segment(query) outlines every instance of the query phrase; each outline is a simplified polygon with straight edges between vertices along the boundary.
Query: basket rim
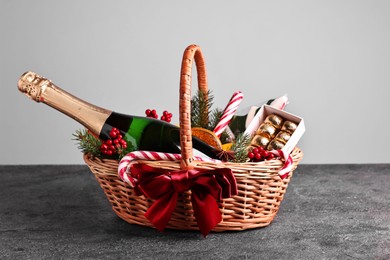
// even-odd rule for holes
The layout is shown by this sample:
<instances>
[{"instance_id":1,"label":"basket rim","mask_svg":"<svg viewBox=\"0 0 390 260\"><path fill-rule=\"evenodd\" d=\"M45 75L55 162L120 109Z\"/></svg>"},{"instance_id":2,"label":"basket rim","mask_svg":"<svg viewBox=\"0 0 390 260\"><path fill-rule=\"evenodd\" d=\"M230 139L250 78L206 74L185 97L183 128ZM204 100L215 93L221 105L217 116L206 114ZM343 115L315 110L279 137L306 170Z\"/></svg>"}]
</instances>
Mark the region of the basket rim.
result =
<instances>
[{"instance_id":1,"label":"basket rim","mask_svg":"<svg viewBox=\"0 0 390 260\"><path fill-rule=\"evenodd\" d=\"M242 163L226 162L218 163L198 161L194 160L193 163L195 169L204 169L227 168L232 169L233 173L236 178L261 179L265 179L280 178L278 172L281 167L283 167L283 161L280 159L272 159L272 160L257 162L246 162ZM104 159L85 153L83 156L85 161L88 166L95 165L112 169L113 168L117 168L119 164L119 160L113 159ZM146 164L153 167L171 170L180 170L180 160L174 161L159 161L139 160L135 160L134 163L139 163ZM291 154L293 161L291 172L295 170L303 157L303 152L299 147L295 147ZM99 173L102 175L117 175L115 170L115 174L111 171L106 171Z\"/></svg>"}]
</instances>

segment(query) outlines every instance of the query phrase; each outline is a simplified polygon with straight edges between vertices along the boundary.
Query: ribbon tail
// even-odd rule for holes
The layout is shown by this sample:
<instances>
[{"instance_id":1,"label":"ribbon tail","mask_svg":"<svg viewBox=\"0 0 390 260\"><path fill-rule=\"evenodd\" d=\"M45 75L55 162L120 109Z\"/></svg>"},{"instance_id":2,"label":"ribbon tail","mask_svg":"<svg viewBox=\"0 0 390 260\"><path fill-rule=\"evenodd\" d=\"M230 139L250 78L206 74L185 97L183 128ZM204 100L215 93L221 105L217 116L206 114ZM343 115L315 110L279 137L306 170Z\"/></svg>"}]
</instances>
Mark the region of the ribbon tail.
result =
<instances>
[{"instance_id":1,"label":"ribbon tail","mask_svg":"<svg viewBox=\"0 0 390 260\"><path fill-rule=\"evenodd\" d=\"M292 169L293 165L293 160L290 154L285 153L281 150L273 150L272 153L284 159L284 163L282 167L279 171L278 173L281 179L283 179L287 178Z\"/></svg>"},{"instance_id":2,"label":"ribbon tail","mask_svg":"<svg viewBox=\"0 0 390 260\"><path fill-rule=\"evenodd\" d=\"M191 198L193 208L195 217L200 231L205 238L211 230L220 222L222 221L222 218L218 204L213 196L209 194L202 194L193 191Z\"/></svg>"},{"instance_id":3,"label":"ribbon tail","mask_svg":"<svg viewBox=\"0 0 390 260\"><path fill-rule=\"evenodd\" d=\"M154 201L154 202L149 208L145 214L145 216L159 231L163 231L168 223L175 208L177 203L178 194L179 193L175 192L173 193L169 193L164 195L158 199Z\"/></svg>"},{"instance_id":4,"label":"ribbon tail","mask_svg":"<svg viewBox=\"0 0 390 260\"><path fill-rule=\"evenodd\" d=\"M285 162L282 168L279 172L281 179L283 179L287 178L292 169L293 164L293 160L291 156L292 155L287 155L289 156L285 156Z\"/></svg>"}]
</instances>

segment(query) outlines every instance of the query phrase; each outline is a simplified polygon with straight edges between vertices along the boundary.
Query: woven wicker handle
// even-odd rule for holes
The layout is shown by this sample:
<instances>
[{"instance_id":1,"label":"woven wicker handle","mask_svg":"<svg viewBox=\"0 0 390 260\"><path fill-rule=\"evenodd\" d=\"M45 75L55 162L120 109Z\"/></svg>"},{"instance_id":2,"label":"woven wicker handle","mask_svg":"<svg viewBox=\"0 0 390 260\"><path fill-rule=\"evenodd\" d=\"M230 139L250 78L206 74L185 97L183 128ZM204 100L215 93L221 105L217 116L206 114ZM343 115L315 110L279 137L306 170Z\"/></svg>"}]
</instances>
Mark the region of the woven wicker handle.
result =
<instances>
[{"instance_id":1,"label":"woven wicker handle","mask_svg":"<svg viewBox=\"0 0 390 260\"><path fill-rule=\"evenodd\" d=\"M196 45L190 45L185 49L183 56L181 68L180 89L179 117L180 123L180 134L181 156L182 156L181 163L181 169L193 169L192 157L193 159L192 142L191 119L191 87L192 69L193 61L195 61L197 71L198 89L207 95L208 88L206 70L204 58L200 47Z\"/></svg>"}]
</instances>

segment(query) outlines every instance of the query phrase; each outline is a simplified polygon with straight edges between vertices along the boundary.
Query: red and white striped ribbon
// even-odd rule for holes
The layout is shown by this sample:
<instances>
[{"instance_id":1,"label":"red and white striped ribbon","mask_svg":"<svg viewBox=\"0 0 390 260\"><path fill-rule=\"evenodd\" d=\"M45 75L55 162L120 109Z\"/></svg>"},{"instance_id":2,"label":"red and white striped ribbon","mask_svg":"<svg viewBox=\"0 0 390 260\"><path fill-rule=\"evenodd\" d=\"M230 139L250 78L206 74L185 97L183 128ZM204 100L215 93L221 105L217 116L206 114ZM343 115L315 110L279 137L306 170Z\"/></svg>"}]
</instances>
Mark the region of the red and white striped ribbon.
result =
<instances>
[{"instance_id":1,"label":"red and white striped ribbon","mask_svg":"<svg viewBox=\"0 0 390 260\"><path fill-rule=\"evenodd\" d=\"M130 169L132 164L137 160L150 160L154 161L158 160L169 161L177 161L181 159L181 154L165 153L160 152L144 151L135 151L129 153L120 160L118 167L118 174L120 178L131 186L131 187L135 187L137 180L134 176L131 175ZM277 156L283 158L285 163L278 173L282 179L286 178L292 169L293 164L293 160L290 154L286 154L281 150L273 150L272 152ZM194 159L200 161L207 162L222 163L221 161L213 159L207 157L203 157L195 156Z\"/></svg>"},{"instance_id":2,"label":"red and white striped ribbon","mask_svg":"<svg viewBox=\"0 0 390 260\"><path fill-rule=\"evenodd\" d=\"M226 128L230 122L243 98L243 95L241 91L236 91L232 96L228 104L224 110L223 114L220 120L214 130L215 135L219 137L220 137L222 133Z\"/></svg>"},{"instance_id":3,"label":"red and white striped ribbon","mask_svg":"<svg viewBox=\"0 0 390 260\"><path fill-rule=\"evenodd\" d=\"M135 151L129 153L120 160L118 167L118 174L121 179L127 183L132 187L135 187L137 180L134 176L131 175L130 169L132 164L135 163L135 160L147 160L156 161L160 160L167 161L177 161L181 159L181 154L165 153L161 152L145 151ZM204 157L194 156L194 160L200 161L209 162L221 163L221 161L209 158L210 157Z\"/></svg>"},{"instance_id":4,"label":"red and white striped ribbon","mask_svg":"<svg viewBox=\"0 0 390 260\"><path fill-rule=\"evenodd\" d=\"M275 155L278 156L284 160L284 164L278 173L279 175L282 179L286 178L291 171L293 166L293 160L290 154L286 153L285 153L281 150L274 150L270 151Z\"/></svg>"}]
</instances>

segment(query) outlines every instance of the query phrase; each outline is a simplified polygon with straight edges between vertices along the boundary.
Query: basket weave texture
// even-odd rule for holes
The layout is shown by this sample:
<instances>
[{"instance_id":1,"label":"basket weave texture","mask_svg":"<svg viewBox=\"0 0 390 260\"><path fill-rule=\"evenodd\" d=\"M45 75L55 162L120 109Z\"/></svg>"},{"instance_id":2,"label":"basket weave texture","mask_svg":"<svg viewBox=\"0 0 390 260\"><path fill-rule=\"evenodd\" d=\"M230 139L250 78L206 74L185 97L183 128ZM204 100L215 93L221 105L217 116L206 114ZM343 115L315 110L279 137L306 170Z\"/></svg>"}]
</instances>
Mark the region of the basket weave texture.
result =
<instances>
[{"instance_id":1,"label":"basket weave texture","mask_svg":"<svg viewBox=\"0 0 390 260\"><path fill-rule=\"evenodd\" d=\"M207 170L221 168L230 168L236 178L238 190L238 194L230 198L224 199L218 202L222 218L221 222L212 231L242 230L267 226L272 222L278 211L289 183L297 166L303 157L302 151L297 147L292 151L291 156L293 160L292 170L287 178L281 179L278 172L283 166L284 161L277 159L255 163L251 162L241 163L217 163L198 161L193 160L192 147L192 137L190 121L191 95L191 83L192 67L195 61L198 78L198 89L206 93L208 89L204 58L199 46L191 45L184 52L181 69L180 90L180 117L181 161L154 161L138 160L137 163L144 164L154 167L171 171L195 169L200 170ZM118 177L118 161L97 158L84 153L84 160L98 181L112 206L114 212L121 218L129 223L154 227L144 215L154 201L143 196L136 195L135 190ZM185 230L200 230L194 216L194 212L191 202L191 191L185 191L179 195L176 207L166 228Z\"/></svg>"}]
</instances>

